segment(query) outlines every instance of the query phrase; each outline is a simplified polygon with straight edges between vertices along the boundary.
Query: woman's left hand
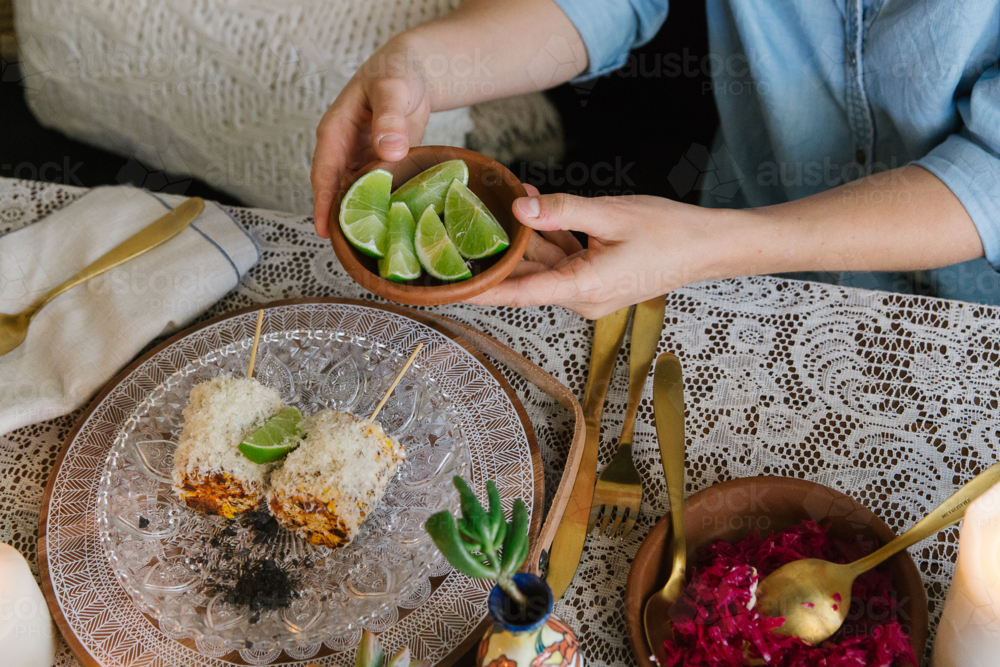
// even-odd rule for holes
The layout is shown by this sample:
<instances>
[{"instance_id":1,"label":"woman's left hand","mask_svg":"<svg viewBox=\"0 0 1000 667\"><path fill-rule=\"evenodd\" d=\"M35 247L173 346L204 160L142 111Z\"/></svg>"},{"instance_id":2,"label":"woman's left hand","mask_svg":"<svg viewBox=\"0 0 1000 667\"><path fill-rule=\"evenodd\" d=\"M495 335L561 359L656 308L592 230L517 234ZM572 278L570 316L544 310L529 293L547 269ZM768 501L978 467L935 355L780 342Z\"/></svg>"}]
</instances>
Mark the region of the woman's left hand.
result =
<instances>
[{"instance_id":1,"label":"woman's left hand","mask_svg":"<svg viewBox=\"0 0 1000 667\"><path fill-rule=\"evenodd\" d=\"M899 271L934 268L983 257L984 247L977 228L960 201L938 177L917 165L910 165L870 176L802 199L755 209L732 210L703 208L649 196L584 198L561 194L539 195L535 189L512 204L516 218L542 235L533 237L521 264L505 281L470 302L488 305L525 306L560 304L592 319L700 280L797 271ZM566 230L581 231L589 235L588 248L583 251Z\"/></svg>"},{"instance_id":2,"label":"woman's left hand","mask_svg":"<svg viewBox=\"0 0 1000 667\"><path fill-rule=\"evenodd\" d=\"M517 219L534 230L523 260L507 278L493 289L467 301L474 304L522 307L549 304L562 305L592 320L616 310L711 276L712 263L707 225L710 216L721 212L648 196L585 198L564 194L540 195L534 187L526 185L529 195L515 201L512 207ZM584 249L569 230L588 233L588 248Z\"/></svg>"}]
</instances>

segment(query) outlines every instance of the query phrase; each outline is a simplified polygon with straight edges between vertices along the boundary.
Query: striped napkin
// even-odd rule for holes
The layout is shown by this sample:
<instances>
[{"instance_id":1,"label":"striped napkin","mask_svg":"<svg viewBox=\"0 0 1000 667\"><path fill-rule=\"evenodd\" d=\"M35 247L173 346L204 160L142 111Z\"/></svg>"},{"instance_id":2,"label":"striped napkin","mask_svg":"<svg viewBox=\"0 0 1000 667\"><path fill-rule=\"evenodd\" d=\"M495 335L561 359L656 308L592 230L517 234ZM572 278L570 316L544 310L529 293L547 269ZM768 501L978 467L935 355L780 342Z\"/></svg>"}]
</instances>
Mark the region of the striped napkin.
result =
<instances>
[{"instance_id":1,"label":"striped napkin","mask_svg":"<svg viewBox=\"0 0 1000 667\"><path fill-rule=\"evenodd\" d=\"M203 214L188 228L159 247L59 296L37 315L20 347L0 358L0 433L63 415L83 405L153 339L182 328L238 284L243 275L259 259L260 249L245 228L216 203L207 202ZM162 196L127 186L97 188L38 222L0 237L0 313L16 313L184 200L183 196Z\"/></svg>"}]
</instances>

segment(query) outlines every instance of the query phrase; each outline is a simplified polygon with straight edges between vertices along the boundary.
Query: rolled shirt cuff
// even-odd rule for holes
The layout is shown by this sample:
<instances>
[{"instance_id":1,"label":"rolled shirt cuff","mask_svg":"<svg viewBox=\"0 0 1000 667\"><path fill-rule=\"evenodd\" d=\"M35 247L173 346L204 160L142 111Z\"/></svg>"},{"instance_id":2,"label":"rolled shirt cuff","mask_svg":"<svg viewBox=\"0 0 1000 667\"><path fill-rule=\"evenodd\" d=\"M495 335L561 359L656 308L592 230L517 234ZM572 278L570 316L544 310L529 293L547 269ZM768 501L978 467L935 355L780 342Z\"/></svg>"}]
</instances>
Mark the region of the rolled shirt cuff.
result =
<instances>
[{"instance_id":1,"label":"rolled shirt cuff","mask_svg":"<svg viewBox=\"0 0 1000 667\"><path fill-rule=\"evenodd\" d=\"M914 163L928 170L944 182L960 201L972 219L981 238L987 259L994 270L1000 270L1000 158L971 139L959 134L953 134L924 157Z\"/></svg>"},{"instance_id":2,"label":"rolled shirt cuff","mask_svg":"<svg viewBox=\"0 0 1000 667\"><path fill-rule=\"evenodd\" d=\"M622 67L626 63L630 49L643 45L653 38L666 19L668 8L668 0L555 0L579 32L587 49L589 62L587 70L573 81L583 81L603 75Z\"/></svg>"}]
</instances>

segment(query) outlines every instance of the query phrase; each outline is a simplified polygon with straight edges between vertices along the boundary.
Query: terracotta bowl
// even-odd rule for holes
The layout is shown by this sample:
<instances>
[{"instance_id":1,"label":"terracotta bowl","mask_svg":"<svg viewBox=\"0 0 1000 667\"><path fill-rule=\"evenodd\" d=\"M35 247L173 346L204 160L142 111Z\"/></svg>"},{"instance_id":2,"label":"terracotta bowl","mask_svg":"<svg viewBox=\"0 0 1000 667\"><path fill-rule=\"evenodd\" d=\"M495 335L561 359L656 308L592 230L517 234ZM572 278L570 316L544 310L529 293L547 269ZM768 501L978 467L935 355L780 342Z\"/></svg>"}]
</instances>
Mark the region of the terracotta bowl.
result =
<instances>
[{"instance_id":1,"label":"terracotta bowl","mask_svg":"<svg viewBox=\"0 0 1000 667\"><path fill-rule=\"evenodd\" d=\"M502 164L483 155L463 148L443 146L419 146L411 149L406 158L398 162L375 161L362 168L345 187L372 170L384 169L393 174L393 190L421 172L439 163L455 159L465 160L469 170L468 186L483 202L504 228L512 242L507 250L494 256L469 262L474 277L458 282L442 282L425 273L416 281L394 282L379 277L377 259L365 255L356 249L345 239L339 224L339 204L331 214L330 226L331 240L336 255L350 276L364 288L377 295L397 303L420 306L451 304L470 298L490 289L508 276L518 263L526 250L531 230L518 222L511 209L514 199L528 195L521 182Z\"/></svg>"},{"instance_id":2,"label":"terracotta bowl","mask_svg":"<svg viewBox=\"0 0 1000 667\"><path fill-rule=\"evenodd\" d=\"M735 541L750 535L758 528L763 535L790 527L808 519L830 526L831 535L843 540L873 540L880 546L895 537L893 531L867 508L845 494L813 482L783 477L753 477L733 480L715 485L686 498L684 512L688 551L688 569L698 566L697 554L707 544L720 540ZM656 523L647 535L635 557L628 576L625 595L625 615L630 642L639 665L648 665L651 654L644 634L643 611L647 600L666 583L672 563L671 524L669 514ZM928 616L925 590L917 568L909 554L904 551L889 559L884 566L890 569L901 609L900 622L909 633L916 658L922 658L928 636Z\"/></svg>"}]
</instances>

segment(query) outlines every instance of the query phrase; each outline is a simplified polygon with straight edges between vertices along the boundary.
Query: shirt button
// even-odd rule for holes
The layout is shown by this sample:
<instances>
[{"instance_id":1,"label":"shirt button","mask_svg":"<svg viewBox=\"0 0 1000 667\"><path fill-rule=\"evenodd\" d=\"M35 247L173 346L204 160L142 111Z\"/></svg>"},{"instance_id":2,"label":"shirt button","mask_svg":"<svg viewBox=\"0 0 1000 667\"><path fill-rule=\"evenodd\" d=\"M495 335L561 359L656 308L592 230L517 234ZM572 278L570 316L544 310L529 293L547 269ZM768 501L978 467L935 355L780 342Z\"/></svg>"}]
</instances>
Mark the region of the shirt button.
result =
<instances>
[{"instance_id":1,"label":"shirt button","mask_svg":"<svg viewBox=\"0 0 1000 667\"><path fill-rule=\"evenodd\" d=\"M849 61L852 66L856 65L857 59L855 52L851 51L848 56Z\"/></svg>"},{"instance_id":2,"label":"shirt button","mask_svg":"<svg viewBox=\"0 0 1000 667\"><path fill-rule=\"evenodd\" d=\"M858 164L861 165L865 164L866 160L866 152L862 149L857 149L855 155L855 159Z\"/></svg>"}]
</instances>

